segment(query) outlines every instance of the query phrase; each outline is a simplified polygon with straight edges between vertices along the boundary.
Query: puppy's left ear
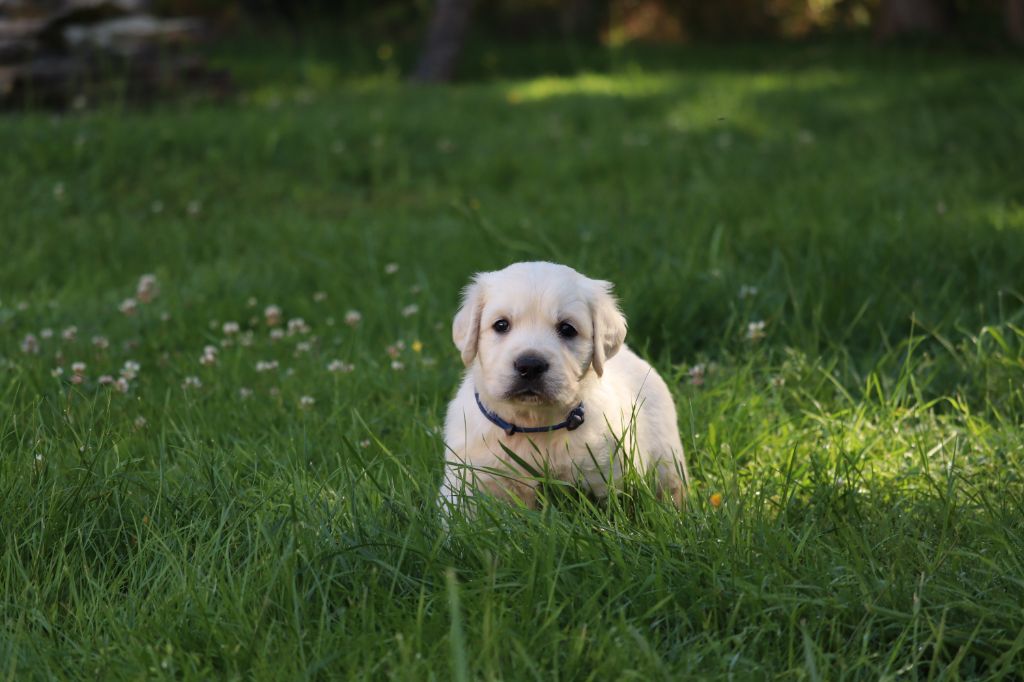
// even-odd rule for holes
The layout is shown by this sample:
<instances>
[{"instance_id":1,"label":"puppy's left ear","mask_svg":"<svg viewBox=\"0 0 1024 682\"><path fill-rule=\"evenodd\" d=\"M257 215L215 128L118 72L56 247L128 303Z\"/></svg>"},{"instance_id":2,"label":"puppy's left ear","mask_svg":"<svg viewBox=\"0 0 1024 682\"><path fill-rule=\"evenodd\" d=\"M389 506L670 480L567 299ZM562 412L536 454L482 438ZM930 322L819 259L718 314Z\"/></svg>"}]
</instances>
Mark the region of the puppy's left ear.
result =
<instances>
[{"instance_id":1,"label":"puppy's left ear","mask_svg":"<svg viewBox=\"0 0 1024 682\"><path fill-rule=\"evenodd\" d=\"M617 301L612 294L612 284L606 281L592 280L590 307L593 324L593 345L592 366L599 377L603 375L605 362L613 357L620 349L625 339L627 331L626 320L618 305Z\"/></svg>"},{"instance_id":2,"label":"puppy's left ear","mask_svg":"<svg viewBox=\"0 0 1024 682\"><path fill-rule=\"evenodd\" d=\"M464 289L462 305L453 320L452 333L453 342L460 352L464 364L467 368L472 364L477 352L481 316L484 300L483 286L481 282L481 276L477 274L471 284Z\"/></svg>"}]
</instances>

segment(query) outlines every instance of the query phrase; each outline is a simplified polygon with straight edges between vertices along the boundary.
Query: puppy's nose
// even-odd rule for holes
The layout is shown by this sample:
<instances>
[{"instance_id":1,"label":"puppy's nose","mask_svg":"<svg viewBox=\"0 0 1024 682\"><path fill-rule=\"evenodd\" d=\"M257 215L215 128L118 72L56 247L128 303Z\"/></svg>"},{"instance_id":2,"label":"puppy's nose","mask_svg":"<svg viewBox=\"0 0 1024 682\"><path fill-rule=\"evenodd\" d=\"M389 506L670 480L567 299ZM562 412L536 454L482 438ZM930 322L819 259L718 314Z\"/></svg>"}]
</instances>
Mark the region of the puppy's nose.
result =
<instances>
[{"instance_id":1,"label":"puppy's nose","mask_svg":"<svg viewBox=\"0 0 1024 682\"><path fill-rule=\"evenodd\" d=\"M537 355L528 354L518 357L514 362L514 367L521 377L528 380L534 380L541 376L549 367L549 363L545 360Z\"/></svg>"}]
</instances>

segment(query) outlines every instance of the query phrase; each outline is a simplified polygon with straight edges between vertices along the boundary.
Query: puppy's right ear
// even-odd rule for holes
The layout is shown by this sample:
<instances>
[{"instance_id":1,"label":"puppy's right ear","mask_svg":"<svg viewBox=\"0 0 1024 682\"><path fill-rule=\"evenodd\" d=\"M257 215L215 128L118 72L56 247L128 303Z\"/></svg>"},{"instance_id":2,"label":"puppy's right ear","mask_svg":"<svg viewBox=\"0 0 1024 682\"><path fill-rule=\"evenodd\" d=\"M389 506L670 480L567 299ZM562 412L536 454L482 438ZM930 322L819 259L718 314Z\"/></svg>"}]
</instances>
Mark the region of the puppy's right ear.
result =
<instances>
[{"instance_id":1,"label":"puppy's right ear","mask_svg":"<svg viewBox=\"0 0 1024 682\"><path fill-rule=\"evenodd\" d=\"M464 289L462 306L454 317L452 329L452 337L455 345L460 352L463 363L468 368L476 357L482 310L484 302L483 287L478 274L471 284Z\"/></svg>"}]
</instances>

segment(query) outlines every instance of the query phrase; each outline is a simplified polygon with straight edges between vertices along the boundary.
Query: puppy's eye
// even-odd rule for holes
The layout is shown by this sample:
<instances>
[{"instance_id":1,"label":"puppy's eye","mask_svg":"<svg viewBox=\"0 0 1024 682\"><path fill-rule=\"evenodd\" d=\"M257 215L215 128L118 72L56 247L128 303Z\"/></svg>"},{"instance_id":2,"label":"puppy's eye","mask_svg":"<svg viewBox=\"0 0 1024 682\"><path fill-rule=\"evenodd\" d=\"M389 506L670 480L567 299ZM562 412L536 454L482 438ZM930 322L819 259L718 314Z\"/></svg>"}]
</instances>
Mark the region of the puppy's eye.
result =
<instances>
[{"instance_id":1,"label":"puppy's eye","mask_svg":"<svg viewBox=\"0 0 1024 682\"><path fill-rule=\"evenodd\" d=\"M492 327L497 333L502 334L508 332L510 328L510 324L508 320L503 318L496 321L492 326Z\"/></svg>"},{"instance_id":2,"label":"puppy's eye","mask_svg":"<svg viewBox=\"0 0 1024 682\"><path fill-rule=\"evenodd\" d=\"M571 339L577 336L578 332L569 322L562 322L557 325L556 330L559 336L565 339Z\"/></svg>"}]
</instances>

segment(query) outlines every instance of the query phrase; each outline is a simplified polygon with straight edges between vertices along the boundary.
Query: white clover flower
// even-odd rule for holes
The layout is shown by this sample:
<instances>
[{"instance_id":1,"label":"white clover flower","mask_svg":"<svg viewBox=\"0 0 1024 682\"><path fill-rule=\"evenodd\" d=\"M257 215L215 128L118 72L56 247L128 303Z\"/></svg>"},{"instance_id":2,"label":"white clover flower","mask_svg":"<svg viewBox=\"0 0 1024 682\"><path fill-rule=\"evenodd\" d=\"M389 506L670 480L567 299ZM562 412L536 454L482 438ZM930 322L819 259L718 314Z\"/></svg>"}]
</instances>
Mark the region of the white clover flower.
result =
<instances>
[{"instance_id":1,"label":"white clover flower","mask_svg":"<svg viewBox=\"0 0 1024 682\"><path fill-rule=\"evenodd\" d=\"M303 341L296 344L295 349L295 354L300 355L306 353L310 351L312 347L311 343L307 341Z\"/></svg>"},{"instance_id":2,"label":"white clover flower","mask_svg":"<svg viewBox=\"0 0 1024 682\"><path fill-rule=\"evenodd\" d=\"M269 337L272 341L277 341L283 339L285 335L284 329L276 328L271 330Z\"/></svg>"},{"instance_id":3,"label":"white clover flower","mask_svg":"<svg viewBox=\"0 0 1024 682\"><path fill-rule=\"evenodd\" d=\"M136 430L142 430L147 426L148 422L146 418L140 415L141 416L136 417L133 423Z\"/></svg>"},{"instance_id":4,"label":"white clover flower","mask_svg":"<svg viewBox=\"0 0 1024 682\"><path fill-rule=\"evenodd\" d=\"M40 349L38 339L34 334L28 333L21 342L20 347L23 353L30 354L38 354Z\"/></svg>"},{"instance_id":5,"label":"white clover flower","mask_svg":"<svg viewBox=\"0 0 1024 682\"><path fill-rule=\"evenodd\" d=\"M132 316L137 312L138 302L135 298L126 298L119 304L118 308L121 313L127 316Z\"/></svg>"},{"instance_id":6,"label":"white clover flower","mask_svg":"<svg viewBox=\"0 0 1024 682\"><path fill-rule=\"evenodd\" d=\"M233 321L228 321L223 323L222 330L226 336L230 336L236 334L240 331L240 326L237 322Z\"/></svg>"},{"instance_id":7,"label":"white clover flower","mask_svg":"<svg viewBox=\"0 0 1024 682\"><path fill-rule=\"evenodd\" d=\"M159 288L156 276L152 274L145 274L141 276L137 285L136 297L141 303L146 304L150 303L159 293Z\"/></svg>"},{"instance_id":8,"label":"white clover flower","mask_svg":"<svg viewBox=\"0 0 1024 682\"><path fill-rule=\"evenodd\" d=\"M114 383L115 381L114 377L108 374L100 375L97 380L99 385L104 386L108 386Z\"/></svg>"},{"instance_id":9,"label":"white clover flower","mask_svg":"<svg viewBox=\"0 0 1024 682\"><path fill-rule=\"evenodd\" d=\"M182 390L194 389L202 388L202 383L198 376L186 376L182 384Z\"/></svg>"},{"instance_id":10,"label":"white clover flower","mask_svg":"<svg viewBox=\"0 0 1024 682\"><path fill-rule=\"evenodd\" d=\"M126 360L120 372L121 377L128 381L130 381L136 378L139 372L141 367L139 363L133 360Z\"/></svg>"},{"instance_id":11,"label":"white clover flower","mask_svg":"<svg viewBox=\"0 0 1024 682\"><path fill-rule=\"evenodd\" d=\"M59 377L63 375L64 371L62 367L59 366L54 368L51 371L51 376L54 377Z\"/></svg>"},{"instance_id":12,"label":"white clover flower","mask_svg":"<svg viewBox=\"0 0 1024 682\"><path fill-rule=\"evenodd\" d=\"M399 264L392 262L384 265L384 270L385 274L390 275L397 273L399 269Z\"/></svg>"},{"instance_id":13,"label":"white clover flower","mask_svg":"<svg viewBox=\"0 0 1024 682\"><path fill-rule=\"evenodd\" d=\"M704 384L706 372L706 367L702 362L691 367L688 371L691 385L697 386L701 386Z\"/></svg>"},{"instance_id":14,"label":"white clover flower","mask_svg":"<svg viewBox=\"0 0 1024 682\"><path fill-rule=\"evenodd\" d=\"M350 309L345 313L344 320L345 324L351 327L355 327L358 326L362 319L362 314L358 310Z\"/></svg>"},{"instance_id":15,"label":"white clover flower","mask_svg":"<svg viewBox=\"0 0 1024 682\"><path fill-rule=\"evenodd\" d=\"M758 293L758 287L744 284L739 288L738 296L741 300L744 299L756 296Z\"/></svg>"},{"instance_id":16,"label":"white clover flower","mask_svg":"<svg viewBox=\"0 0 1024 682\"><path fill-rule=\"evenodd\" d=\"M245 347L249 347L253 345L254 339L254 335L252 331L248 330L240 335L238 340L240 346Z\"/></svg>"},{"instance_id":17,"label":"white clover flower","mask_svg":"<svg viewBox=\"0 0 1024 682\"><path fill-rule=\"evenodd\" d=\"M123 377L119 377L115 382L115 387L119 392L123 393L127 393L130 388L129 380Z\"/></svg>"},{"instance_id":18,"label":"white clover flower","mask_svg":"<svg viewBox=\"0 0 1024 682\"><path fill-rule=\"evenodd\" d=\"M419 306L416 304L411 304L404 307L401 311L402 317L410 317L417 314L419 311Z\"/></svg>"},{"instance_id":19,"label":"white clover flower","mask_svg":"<svg viewBox=\"0 0 1024 682\"><path fill-rule=\"evenodd\" d=\"M763 320L759 320L748 323L746 337L749 341L758 341L766 336L765 329L766 324Z\"/></svg>"},{"instance_id":20,"label":"white clover flower","mask_svg":"<svg viewBox=\"0 0 1024 682\"><path fill-rule=\"evenodd\" d=\"M84 375L87 366L85 362L79 362L81 361L72 363L71 367L72 371L75 375Z\"/></svg>"},{"instance_id":21,"label":"white clover flower","mask_svg":"<svg viewBox=\"0 0 1024 682\"><path fill-rule=\"evenodd\" d=\"M303 318L293 318L288 321L287 325L288 335L299 334L308 334L312 329L306 323Z\"/></svg>"},{"instance_id":22,"label":"white clover flower","mask_svg":"<svg viewBox=\"0 0 1024 682\"><path fill-rule=\"evenodd\" d=\"M370 447L371 443L372 442L368 439L364 439L359 442L359 446L364 449Z\"/></svg>"},{"instance_id":23,"label":"white clover flower","mask_svg":"<svg viewBox=\"0 0 1024 682\"><path fill-rule=\"evenodd\" d=\"M316 302L322 302L327 300L327 293L323 291L318 291L313 294L312 298Z\"/></svg>"},{"instance_id":24,"label":"white clover flower","mask_svg":"<svg viewBox=\"0 0 1024 682\"><path fill-rule=\"evenodd\" d=\"M110 346L109 341L106 337L99 335L95 335L91 338L91 342L94 347L101 350L106 349Z\"/></svg>"},{"instance_id":25,"label":"white clover flower","mask_svg":"<svg viewBox=\"0 0 1024 682\"><path fill-rule=\"evenodd\" d=\"M240 387L238 393L240 399L245 400L249 398L253 395L253 389L245 387Z\"/></svg>"},{"instance_id":26,"label":"white clover flower","mask_svg":"<svg viewBox=\"0 0 1024 682\"><path fill-rule=\"evenodd\" d=\"M282 311L280 307L276 305L268 305L264 311L264 316L266 324L271 327L275 327L282 323Z\"/></svg>"},{"instance_id":27,"label":"white clover flower","mask_svg":"<svg viewBox=\"0 0 1024 682\"><path fill-rule=\"evenodd\" d=\"M403 362L394 359L391 363L391 369L397 371L402 371L405 367Z\"/></svg>"},{"instance_id":28,"label":"white clover flower","mask_svg":"<svg viewBox=\"0 0 1024 682\"><path fill-rule=\"evenodd\" d=\"M81 385L85 379L83 375L77 374L73 374L70 378L70 383L77 385Z\"/></svg>"},{"instance_id":29,"label":"white clover flower","mask_svg":"<svg viewBox=\"0 0 1024 682\"><path fill-rule=\"evenodd\" d=\"M327 366L327 370L332 373L348 373L354 371L354 365L337 359L330 362Z\"/></svg>"},{"instance_id":30,"label":"white clover flower","mask_svg":"<svg viewBox=\"0 0 1024 682\"><path fill-rule=\"evenodd\" d=\"M78 330L77 326L72 325L66 328L62 331L62 339L69 342L72 342L76 340Z\"/></svg>"},{"instance_id":31,"label":"white clover flower","mask_svg":"<svg viewBox=\"0 0 1024 682\"><path fill-rule=\"evenodd\" d=\"M254 297L250 296L247 300L246 304L248 308L256 307L258 303L258 301L256 297Z\"/></svg>"},{"instance_id":32,"label":"white clover flower","mask_svg":"<svg viewBox=\"0 0 1024 682\"><path fill-rule=\"evenodd\" d=\"M299 404L301 409L309 409L313 407L316 401L312 396L305 395L300 397Z\"/></svg>"},{"instance_id":33,"label":"white clover flower","mask_svg":"<svg viewBox=\"0 0 1024 682\"><path fill-rule=\"evenodd\" d=\"M255 367L256 371L261 373L275 370L279 367L278 361L274 360L269 361L258 361Z\"/></svg>"},{"instance_id":34,"label":"white clover flower","mask_svg":"<svg viewBox=\"0 0 1024 682\"><path fill-rule=\"evenodd\" d=\"M202 204L199 200L193 199L187 203L186 208L187 213L191 217L195 217L199 215L202 210Z\"/></svg>"},{"instance_id":35,"label":"white clover flower","mask_svg":"<svg viewBox=\"0 0 1024 682\"><path fill-rule=\"evenodd\" d=\"M54 333L53 328L45 328L40 331L40 338L45 339L49 339L53 337Z\"/></svg>"}]
</instances>

